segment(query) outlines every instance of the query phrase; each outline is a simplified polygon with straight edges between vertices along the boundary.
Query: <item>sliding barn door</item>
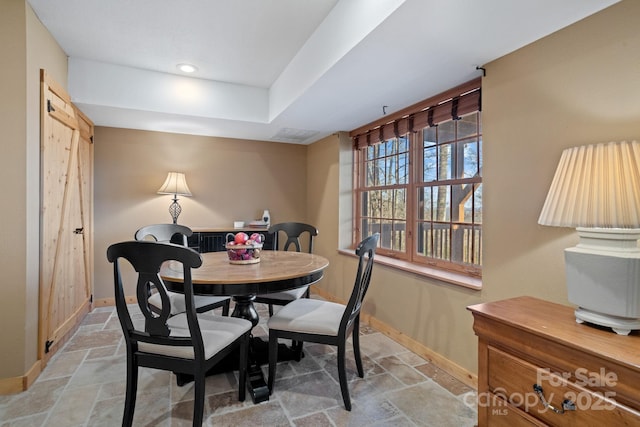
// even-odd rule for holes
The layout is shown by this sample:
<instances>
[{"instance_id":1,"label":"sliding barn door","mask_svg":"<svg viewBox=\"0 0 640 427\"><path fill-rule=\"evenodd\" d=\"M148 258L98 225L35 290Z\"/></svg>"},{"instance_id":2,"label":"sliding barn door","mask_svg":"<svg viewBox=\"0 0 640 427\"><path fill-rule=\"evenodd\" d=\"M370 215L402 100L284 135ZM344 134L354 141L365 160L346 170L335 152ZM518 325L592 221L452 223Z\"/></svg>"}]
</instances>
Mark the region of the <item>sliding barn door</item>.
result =
<instances>
[{"instance_id":1,"label":"sliding barn door","mask_svg":"<svg viewBox=\"0 0 640 427\"><path fill-rule=\"evenodd\" d=\"M74 107L65 91L42 70L41 75L41 252L40 279L40 332L39 353L41 361L46 362L76 329L85 314L90 310L92 289L93 254L92 241L93 157L93 124Z\"/></svg>"}]
</instances>

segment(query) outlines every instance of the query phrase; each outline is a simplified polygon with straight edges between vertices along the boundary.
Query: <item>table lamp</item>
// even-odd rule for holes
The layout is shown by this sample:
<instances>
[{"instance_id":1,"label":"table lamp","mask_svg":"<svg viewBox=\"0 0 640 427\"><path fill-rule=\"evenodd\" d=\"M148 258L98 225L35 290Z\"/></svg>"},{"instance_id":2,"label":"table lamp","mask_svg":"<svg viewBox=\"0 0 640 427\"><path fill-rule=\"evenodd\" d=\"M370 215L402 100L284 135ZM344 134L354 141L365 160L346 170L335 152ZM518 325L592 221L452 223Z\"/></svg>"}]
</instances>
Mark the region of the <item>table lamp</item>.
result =
<instances>
[{"instance_id":1,"label":"table lamp","mask_svg":"<svg viewBox=\"0 0 640 427\"><path fill-rule=\"evenodd\" d=\"M622 141L581 146L564 150L538 221L542 225L565 227L576 227L580 242L574 247L565 249L565 266L569 302L578 306L575 313L577 323L585 322L611 328L618 334L626 335L632 330L640 329L640 250L638 246L640 235L640 143Z\"/></svg>"},{"instance_id":2,"label":"table lamp","mask_svg":"<svg viewBox=\"0 0 640 427\"><path fill-rule=\"evenodd\" d=\"M168 209L175 225L182 209L178 202L178 195L185 196L192 196L192 195L187 185L184 173L174 172L169 172L165 181L157 192L159 194L169 194L173 195L173 201Z\"/></svg>"}]
</instances>

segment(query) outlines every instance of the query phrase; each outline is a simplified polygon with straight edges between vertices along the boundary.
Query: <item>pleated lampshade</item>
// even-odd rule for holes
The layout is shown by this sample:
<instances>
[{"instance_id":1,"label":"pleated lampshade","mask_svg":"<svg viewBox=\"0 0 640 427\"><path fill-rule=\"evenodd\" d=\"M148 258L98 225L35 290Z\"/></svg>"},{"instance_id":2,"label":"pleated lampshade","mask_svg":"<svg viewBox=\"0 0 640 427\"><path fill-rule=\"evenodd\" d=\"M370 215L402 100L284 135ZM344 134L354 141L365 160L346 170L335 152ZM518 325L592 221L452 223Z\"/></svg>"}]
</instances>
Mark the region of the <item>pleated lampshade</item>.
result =
<instances>
[{"instance_id":1,"label":"pleated lampshade","mask_svg":"<svg viewBox=\"0 0 640 427\"><path fill-rule=\"evenodd\" d=\"M173 172L169 172L165 181L157 192L159 194L169 194L187 196L192 196L192 195L187 185L186 180L184 173Z\"/></svg>"},{"instance_id":2,"label":"pleated lampshade","mask_svg":"<svg viewBox=\"0 0 640 427\"><path fill-rule=\"evenodd\" d=\"M542 225L566 227L607 228L640 228L640 143L621 141L575 147L564 150L538 221Z\"/></svg>"}]
</instances>

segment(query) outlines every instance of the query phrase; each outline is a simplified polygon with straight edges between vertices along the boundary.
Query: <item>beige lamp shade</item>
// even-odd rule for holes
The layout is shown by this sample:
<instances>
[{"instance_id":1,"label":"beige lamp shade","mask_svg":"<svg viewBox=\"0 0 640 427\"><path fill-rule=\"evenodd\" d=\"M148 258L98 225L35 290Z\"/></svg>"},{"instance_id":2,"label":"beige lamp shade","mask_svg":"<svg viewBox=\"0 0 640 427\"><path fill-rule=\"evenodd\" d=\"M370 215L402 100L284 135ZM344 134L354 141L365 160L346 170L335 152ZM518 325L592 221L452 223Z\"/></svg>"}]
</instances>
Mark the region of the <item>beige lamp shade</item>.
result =
<instances>
[{"instance_id":1,"label":"beige lamp shade","mask_svg":"<svg viewBox=\"0 0 640 427\"><path fill-rule=\"evenodd\" d=\"M580 146L564 150L538 221L542 225L566 227L609 228L640 228L640 143L622 141Z\"/></svg>"},{"instance_id":2,"label":"beige lamp shade","mask_svg":"<svg viewBox=\"0 0 640 427\"><path fill-rule=\"evenodd\" d=\"M163 184L157 192L159 194L167 194L187 196L192 196L192 195L187 185L186 180L184 173L174 172L169 172L167 178Z\"/></svg>"}]
</instances>

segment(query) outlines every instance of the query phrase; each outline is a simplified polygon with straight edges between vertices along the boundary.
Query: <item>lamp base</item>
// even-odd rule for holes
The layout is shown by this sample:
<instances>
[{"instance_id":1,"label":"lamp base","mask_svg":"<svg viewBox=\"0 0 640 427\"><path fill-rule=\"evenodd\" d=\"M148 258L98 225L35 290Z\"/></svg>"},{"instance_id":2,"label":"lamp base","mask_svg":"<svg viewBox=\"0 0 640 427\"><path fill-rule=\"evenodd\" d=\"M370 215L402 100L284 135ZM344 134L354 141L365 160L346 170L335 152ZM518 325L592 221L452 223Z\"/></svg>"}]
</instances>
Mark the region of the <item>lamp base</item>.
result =
<instances>
[{"instance_id":1,"label":"lamp base","mask_svg":"<svg viewBox=\"0 0 640 427\"><path fill-rule=\"evenodd\" d=\"M569 302L579 307L576 311L576 320L580 323L585 322L611 328L618 334L626 335L632 330L640 330L640 248L638 244L640 229L614 229L578 228L579 242L577 246L565 249L565 261L568 297Z\"/></svg>"},{"instance_id":2,"label":"lamp base","mask_svg":"<svg viewBox=\"0 0 640 427\"><path fill-rule=\"evenodd\" d=\"M620 335L628 335L633 330L640 330L640 319L623 318L595 312L583 308L579 308L575 310L576 323L582 323L586 322L597 325L611 328L615 332Z\"/></svg>"},{"instance_id":3,"label":"lamp base","mask_svg":"<svg viewBox=\"0 0 640 427\"><path fill-rule=\"evenodd\" d=\"M171 216L173 220L173 224L177 224L177 220L182 210L181 206L179 205L177 197L173 197L173 203L170 205L169 210Z\"/></svg>"}]
</instances>

